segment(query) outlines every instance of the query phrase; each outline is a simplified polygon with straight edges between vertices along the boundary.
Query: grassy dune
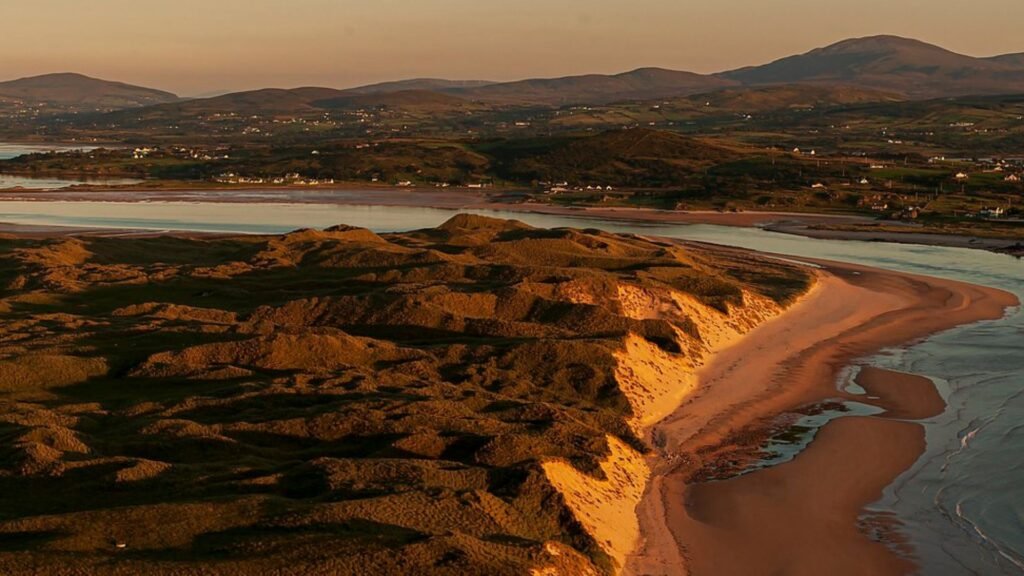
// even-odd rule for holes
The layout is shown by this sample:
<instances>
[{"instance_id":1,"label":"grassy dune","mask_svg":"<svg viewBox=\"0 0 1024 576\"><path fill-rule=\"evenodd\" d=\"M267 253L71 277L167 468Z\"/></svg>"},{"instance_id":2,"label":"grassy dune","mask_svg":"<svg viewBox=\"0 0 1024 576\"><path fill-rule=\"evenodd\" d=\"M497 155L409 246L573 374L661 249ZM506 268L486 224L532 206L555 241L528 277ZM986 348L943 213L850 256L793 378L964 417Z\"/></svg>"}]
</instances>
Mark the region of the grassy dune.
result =
<instances>
[{"instance_id":1,"label":"grassy dune","mask_svg":"<svg viewBox=\"0 0 1024 576\"><path fill-rule=\"evenodd\" d=\"M383 236L347 227L269 237L114 239L0 239L0 572L7 574L254 574L351 574L406 573L444 574L603 573L615 571L619 549L604 542L568 489L574 486L627 486L609 456L633 461L648 449L640 429L636 389L626 388L620 363L629 341L652 357L689 366L721 335L705 335L711 318L743 318L752 301L784 303L809 287L808 274L786 264L763 261L732 251L687 248L590 230L540 230L515 222L459 215L437 229ZM657 301L657 313L646 313L640 293Z\"/></svg>"}]
</instances>

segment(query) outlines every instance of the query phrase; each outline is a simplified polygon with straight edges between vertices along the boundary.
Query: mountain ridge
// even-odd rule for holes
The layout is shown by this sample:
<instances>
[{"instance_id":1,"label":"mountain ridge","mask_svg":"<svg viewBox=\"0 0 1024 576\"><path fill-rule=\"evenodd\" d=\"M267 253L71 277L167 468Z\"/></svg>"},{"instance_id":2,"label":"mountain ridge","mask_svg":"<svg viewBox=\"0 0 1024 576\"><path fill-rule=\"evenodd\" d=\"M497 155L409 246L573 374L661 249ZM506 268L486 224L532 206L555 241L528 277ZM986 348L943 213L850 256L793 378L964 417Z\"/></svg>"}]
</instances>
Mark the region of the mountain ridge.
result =
<instances>
[{"instance_id":1,"label":"mountain ridge","mask_svg":"<svg viewBox=\"0 0 1024 576\"><path fill-rule=\"evenodd\" d=\"M535 78L495 84L471 89L453 89L448 92L469 98L500 103L593 104L609 103L614 101L683 96L731 86L734 82L709 75L652 67L646 67L611 75L597 74L574 75L555 78Z\"/></svg>"},{"instance_id":2,"label":"mountain ridge","mask_svg":"<svg viewBox=\"0 0 1024 576\"><path fill-rule=\"evenodd\" d=\"M367 107L391 105L450 108L461 106L539 106L600 105L618 102L680 98L726 90L786 85L801 86L842 86L897 95L916 100L942 97L998 95L1024 93L1024 52L976 58L921 41L889 34L849 39L763 64L708 75L650 66L616 74L587 74L548 78L533 78L504 82L419 78L341 89L321 87L271 88L229 93L208 98L182 99L168 92L69 73L50 74L0 82L0 103L8 106L27 103L45 106L56 112L107 111L162 106L178 107L181 111L265 111L286 113L316 107L318 102L357 103Z\"/></svg>"}]
</instances>

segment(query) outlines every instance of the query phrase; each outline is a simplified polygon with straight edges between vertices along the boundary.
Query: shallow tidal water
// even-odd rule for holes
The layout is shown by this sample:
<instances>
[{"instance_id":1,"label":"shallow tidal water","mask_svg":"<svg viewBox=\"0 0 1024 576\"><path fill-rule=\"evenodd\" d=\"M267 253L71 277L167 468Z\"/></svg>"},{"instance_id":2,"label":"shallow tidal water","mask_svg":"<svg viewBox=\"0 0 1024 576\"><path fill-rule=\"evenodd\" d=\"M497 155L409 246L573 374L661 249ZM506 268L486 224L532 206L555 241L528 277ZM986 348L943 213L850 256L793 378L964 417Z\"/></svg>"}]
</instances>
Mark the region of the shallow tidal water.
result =
<instances>
[{"instance_id":1,"label":"shallow tidal water","mask_svg":"<svg viewBox=\"0 0 1024 576\"><path fill-rule=\"evenodd\" d=\"M39 177L32 177L16 175L0 174L0 190L18 188L29 190L54 190L82 184L91 184L103 186L115 186L137 184L142 180L121 178L100 178L78 179ZM33 145L5 143L0 142L0 160L12 159L25 154L42 153L56 151L89 150L94 148L90 146L69 146Z\"/></svg>"},{"instance_id":2,"label":"shallow tidal water","mask_svg":"<svg viewBox=\"0 0 1024 576\"><path fill-rule=\"evenodd\" d=\"M1018 308L1003 319L957 328L904 348L889 350L866 360L867 364L928 377L935 382L949 406L944 415L926 421L928 450L918 463L887 489L884 499L872 507L872 511L896 513L926 574L1024 574L1024 316ZM300 204L64 202L0 201L0 222L35 225L252 233L279 233L301 228L321 228L338 224L361 226L379 232L400 231L437 226L455 213L431 208ZM754 249L768 252L843 261L976 283L1008 290L1024 300L1024 261L1009 256L957 248L810 239L754 229L701 225L639 223L512 212L478 212L496 217L515 218L542 227L573 226L678 238Z\"/></svg>"},{"instance_id":3,"label":"shallow tidal water","mask_svg":"<svg viewBox=\"0 0 1024 576\"><path fill-rule=\"evenodd\" d=\"M22 155L34 153L43 153L53 151L78 150L90 149L92 147L40 145L0 142L0 160L4 160L14 158Z\"/></svg>"},{"instance_id":4,"label":"shallow tidal water","mask_svg":"<svg viewBox=\"0 0 1024 576\"><path fill-rule=\"evenodd\" d=\"M24 176L20 175L0 174L0 190L14 189L33 190L56 190L73 186L88 184L100 186L119 186L139 184L143 180L123 178L102 178L74 179Z\"/></svg>"}]
</instances>

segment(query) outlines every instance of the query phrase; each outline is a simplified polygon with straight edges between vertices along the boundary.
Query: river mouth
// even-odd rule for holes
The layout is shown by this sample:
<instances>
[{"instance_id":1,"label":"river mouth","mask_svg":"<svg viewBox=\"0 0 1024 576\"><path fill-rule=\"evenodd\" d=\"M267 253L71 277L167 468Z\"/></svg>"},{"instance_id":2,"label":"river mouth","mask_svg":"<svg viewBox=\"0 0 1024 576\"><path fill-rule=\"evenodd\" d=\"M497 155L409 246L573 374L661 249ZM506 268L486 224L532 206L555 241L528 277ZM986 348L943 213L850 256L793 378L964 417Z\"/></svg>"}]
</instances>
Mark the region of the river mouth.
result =
<instances>
[{"instance_id":1,"label":"river mouth","mask_svg":"<svg viewBox=\"0 0 1024 576\"><path fill-rule=\"evenodd\" d=\"M887 489L883 500L872 507L872 512L896 516L925 573L1019 573L1024 551L1024 467L1007 460L1024 452L1024 394L1021 389L1024 366L1024 316L1018 310L1001 320L970 325L937 335L911 346L864 360L870 365L931 377L949 408L940 416L926 421L927 453ZM302 228L321 228L341 224L365 227L380 233L434 227L453 216L454 210L409 206L276 203L34 201L0 200L0 222L31 225L107 229L275 234ZM458 210L523 221L539 227L600 228L612 232L668 237L808 258L835 260L998 287L1024 298L1024 262L1010 256L960 248L833 240L815 240L757 229L694 224L640 223L620 220L496 210ZM852 414L838 410L828 413L795 415L791 429L774 439L766 465L777 465L806 448L823 424Z\"/></svg>"}]
</instances>

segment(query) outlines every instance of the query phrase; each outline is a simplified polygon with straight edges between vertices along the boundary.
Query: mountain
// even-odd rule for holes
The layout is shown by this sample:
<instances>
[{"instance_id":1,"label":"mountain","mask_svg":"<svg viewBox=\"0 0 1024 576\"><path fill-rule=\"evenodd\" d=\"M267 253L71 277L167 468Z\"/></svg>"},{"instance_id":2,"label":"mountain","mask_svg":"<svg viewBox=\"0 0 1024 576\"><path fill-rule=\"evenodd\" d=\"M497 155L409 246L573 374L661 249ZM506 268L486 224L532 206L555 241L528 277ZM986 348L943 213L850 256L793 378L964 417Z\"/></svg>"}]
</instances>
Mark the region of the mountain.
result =
<instances>
[{"instance_id":1,"label":"mountain","mask_svg":"<svg viewBox=\"0 0 1024 576\"><path fill-rule=\"evenodd\" d=\"M762 65L709 75L658 68L642 68L614 75L593 74L495 83L484 81L458 81L424 78L382 83L344 90L327 88L263 89L184 101L166 92L72 74L54 74L0 83L0 112L16 112L26 104L59 112L123 111L112 120L162 120L187 122L189 114L287 116L337 109L389 109L419 113L472 111L486 108L600 105L621 102L698 98L697 106L714 100L720 107L745 112L786 108L970 96L1024 94L1024 53L978 58L960 54L924 42L893 36L875 36L848 40Z\"/></svg>"},{"instance_id":2,"label":"mountain","mask_svg":"<svg viewBox=\"0 0 1024 576\"><path fill-rule=\"evenodd\" d=\"M643 68L629 72L613 75L600 75L596 74L549 79L534 79L495 84L474 88L449 89L448 92L463 97L492 103L557 105L566 104L602 104L616 101L678 97L736 85L737 81L694 73L655 68Z\"/></svg>"},{"instance_id":3,"label":"mountain","mask_svg":"<svg viewBox=\"0 0 1024 576\"><path fill-rule=\"evenodd\" d=\"M159 90L93 78L79 74L69 73L59 73L18 79L0 83L0 99L9 103L15 102L34 107L44 106L59 111L88 111L125 109L177 101L178 97L171 93Z\"/></svg>"},{"instance_id":4,"label":"mountain","mask_svg":"<svg viewBox=\"0 0 1024 576\"><path fill-rule=\"evenodd\" d=\"M840 83L865 88L898 92L916 98L1024 92L1024 68L1018 55L992 58L977 58L960 54L920 41L893 36L874 36L847 40L803 54L784 58L762 66L749 67L722 73L718 77L748 85L807 83Z\"/></svg>"}]
</instances>

